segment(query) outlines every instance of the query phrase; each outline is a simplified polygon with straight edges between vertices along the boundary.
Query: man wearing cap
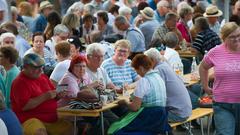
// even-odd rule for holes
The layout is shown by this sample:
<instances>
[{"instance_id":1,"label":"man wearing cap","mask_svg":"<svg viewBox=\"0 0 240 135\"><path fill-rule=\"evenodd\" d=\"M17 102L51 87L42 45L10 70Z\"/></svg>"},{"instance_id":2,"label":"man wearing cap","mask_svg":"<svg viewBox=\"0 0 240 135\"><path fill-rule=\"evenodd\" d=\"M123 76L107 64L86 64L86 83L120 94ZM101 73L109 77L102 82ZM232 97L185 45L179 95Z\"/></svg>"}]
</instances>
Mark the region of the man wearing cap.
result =
<instances>
[{"instance_id":1,"label":"man wearing cap","mask_svg":"<svg viewBox=\"0 0 240 135\"><path fill-rule=\"evenodd\" d=\"M45 28L47 25L47 20L46 18L51 11L52 11L53 7L53 5L48 1L42 1L40 4L39 10L40 8L40 13L39 18L38 16L34 22L33 31L33 33L38 32L44 32Z\"/></svg>"},{"instance_id":2,"label":"man wearing cap","mask_svg":"<svg viewBox=\"0 0 240 135\"><path fill-rule=\"evenodd\" d=\"M218 22L218 18L223 15L222 11L217 8L217 6L212 5L208 7L207 6L205 13L202 15L208 19L208 21L210 28L211 29L219 35L220 33L220 23Z\"/></svg>"},{"instance_id":3,"label":"man wearing cap","mask_svg":"<svg viewBox=\"0 0 240 135\"><path fill-rule=\"evenodd\" d=\"M141 16L139 20L139 21L143 21L142 22L139 27L139 28L142 32L145 38L145 45L146 49L148 49L151 42L152 36L154 32L158 27L159 26L159 22L154 18L154 11L149 7L145 7L143 11L142 9L140 12Z\"/></svg>"},{"instance_id":4,"label":"man wearing cap","mask_svg":"<svg viewBox=\"0 0 240 135\"><path fill-rule=\"evenodd\" d=\"M49 134L64 135L71 135L72 131L72 126L69 122L62 120L58 119L57 114L57 100L65 95L65 92L57 93L54 88L54 87L47 77L47 76L42 73L42 69L44 65L44 61L40 56L31 53L26 55L23 59L23 69L17 77L13 82L10 97L12 105L12 109L16 114L18 118L22 124L24 132L24 134L28 135L37 134L45 135Z\"/></svg>"}]
</instances>

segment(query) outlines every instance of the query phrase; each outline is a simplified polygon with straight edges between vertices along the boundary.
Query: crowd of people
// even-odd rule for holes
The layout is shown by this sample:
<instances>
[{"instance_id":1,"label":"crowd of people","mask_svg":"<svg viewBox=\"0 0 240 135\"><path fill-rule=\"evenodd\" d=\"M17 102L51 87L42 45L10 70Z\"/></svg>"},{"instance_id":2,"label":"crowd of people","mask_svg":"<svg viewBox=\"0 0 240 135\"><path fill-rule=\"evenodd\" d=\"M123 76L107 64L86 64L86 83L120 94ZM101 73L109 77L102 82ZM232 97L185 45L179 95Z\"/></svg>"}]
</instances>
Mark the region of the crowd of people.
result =
<instances>
[{"instance_id":1,"label":"crowd of people","mask_svg":"<svg viewBox=\"0 0 240 135\"><path fill-rule=\"evenodd\" d=\"M72 135L74 131L73 126L73 118L58 116L57 108L67 106L74 98L86 101L99 101L99 92L109 88L119 93L123 93L123 89L134 89L129 101L121 100L117 108L107 110L103 112L105 132L107 134L127 134L131 132L146 134L174 134L168 123L185 121L190 117L193 109L199 107L199 97L205 94L213 97L214 123L217 135L240 135L240 94L237 89L240 81L240 1L232 0L229 4L229 20L223 19L224 0L138 0L131 1L127 0L61 0L57 1L39 0L29 0L13 1L0 0L0 132L4 135ZM195 58L180 57L178 50L188 50L195 56L199 67L200 83L189 87L185 86L182 76L175 72L177 66L184 75L191 72L192 61L194 62ZM91 135L101 134L100 119L96 118L83 117L78 119L78 132L84 132ZM215 74L208 73L212 67ZM60 86L66 86L63 90L59 90ZM199 125L195 120L193 126Z\"/></svg>"}]
</instances>

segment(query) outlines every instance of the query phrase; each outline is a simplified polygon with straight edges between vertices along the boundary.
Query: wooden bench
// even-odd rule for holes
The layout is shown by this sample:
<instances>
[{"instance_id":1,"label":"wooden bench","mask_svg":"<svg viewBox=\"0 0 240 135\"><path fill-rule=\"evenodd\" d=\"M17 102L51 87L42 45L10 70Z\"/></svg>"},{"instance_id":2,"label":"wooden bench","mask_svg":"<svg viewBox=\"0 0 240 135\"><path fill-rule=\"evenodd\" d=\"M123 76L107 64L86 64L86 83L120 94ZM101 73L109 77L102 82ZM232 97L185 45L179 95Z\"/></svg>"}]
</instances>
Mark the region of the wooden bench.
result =
<instances>
[{"instance_id":1,"label":"wooden bench","mask_svg":"<svg viewBox=\"0 0 240 135\"><path fill-rule=\"evenodd\" d=\"M190 135L192 134L191 129L191 121L193 120L200 119L200 123L202 135L204 135L203 126L202 120L201 118L205 116L208 116L207 129L207 134L209 135L210 133L210 125L212 120L213 110L212 108L199 108L192 110L192 114L187 120L182 122L170 123L170 126L173 128L180 125L185 124L187 124L188 122L187 128L188 132Z\"/></svg>"}]
</instances>

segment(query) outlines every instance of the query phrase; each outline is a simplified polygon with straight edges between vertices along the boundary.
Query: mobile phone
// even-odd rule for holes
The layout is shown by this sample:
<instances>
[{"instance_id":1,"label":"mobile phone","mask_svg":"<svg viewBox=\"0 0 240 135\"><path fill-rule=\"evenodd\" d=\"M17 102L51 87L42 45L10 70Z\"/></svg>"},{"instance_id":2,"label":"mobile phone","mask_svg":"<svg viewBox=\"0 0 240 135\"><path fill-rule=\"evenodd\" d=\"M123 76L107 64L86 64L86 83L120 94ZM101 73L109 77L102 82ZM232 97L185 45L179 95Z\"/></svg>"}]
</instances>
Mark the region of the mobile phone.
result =
<instances>
[{"instance_id":1,"label":"mobile phone","mask_svg":"<svg viewBox=\"0 0 240 135\"><path fill-rule=\"evenodd\" d=\"M60 84L58 85L57 86L56 91L59 92L61 92L65 90L65 92L68 88L68 84Z\"/></svg>"}]
</instances>

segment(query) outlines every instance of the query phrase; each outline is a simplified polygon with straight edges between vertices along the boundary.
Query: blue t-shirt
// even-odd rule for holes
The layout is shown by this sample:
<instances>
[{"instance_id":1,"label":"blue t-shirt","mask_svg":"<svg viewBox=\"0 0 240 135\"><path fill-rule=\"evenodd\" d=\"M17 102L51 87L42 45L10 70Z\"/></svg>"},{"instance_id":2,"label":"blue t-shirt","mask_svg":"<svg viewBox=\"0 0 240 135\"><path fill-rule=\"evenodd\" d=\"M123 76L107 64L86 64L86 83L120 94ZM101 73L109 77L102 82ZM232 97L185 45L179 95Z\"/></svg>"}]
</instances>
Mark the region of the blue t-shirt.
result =
<instances>
[{"instance_id":1,"label":"blue t-shirt","mask_svg":"<svg viewBox=\"0 0 240 135\"><path fill-rule=\"evenodd\" d=\"M123 66L119 66L114 62L112 58L110 58L106 60L102 63L102 66L106 71L109 77L115 86L122 87L124 83L128 83L129 84L134 82L135 81L136 81L138 75L137 74L135 70L130 66L131 64L131 60L126 60Z\"/></svg>"},{"instance_id":2,"label":"blue t-shirt","mask_svg":"<svg viewBox=\"0 0 240 135\"><path fill-rule=\"evenodd\" d=\"M16 113L14 113L9 109L3 109L5 110L0 110L0 117L4 122L8 130L8 134L11 135L23 135L23 131L20 123L18 119L15 114ZM0 132L1 134L1 130Z\"/></svg>"}]
</instances>

